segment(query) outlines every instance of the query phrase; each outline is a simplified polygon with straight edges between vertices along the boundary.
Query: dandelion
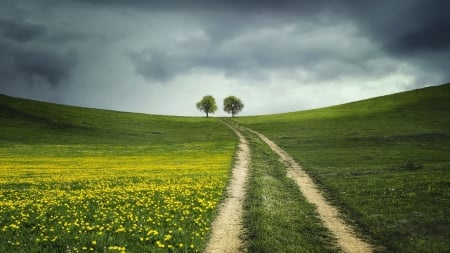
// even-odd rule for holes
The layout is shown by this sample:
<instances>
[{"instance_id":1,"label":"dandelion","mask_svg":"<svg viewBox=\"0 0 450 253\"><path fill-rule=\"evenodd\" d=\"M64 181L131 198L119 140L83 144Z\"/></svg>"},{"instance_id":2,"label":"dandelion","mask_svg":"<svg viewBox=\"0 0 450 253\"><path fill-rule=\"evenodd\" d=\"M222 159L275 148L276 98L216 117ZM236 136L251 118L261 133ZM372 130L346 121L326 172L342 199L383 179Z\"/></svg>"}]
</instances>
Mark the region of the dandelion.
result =
<instances>
[{"instance_id":1,"label":"dandelion","mask_svg":"<svg viewBox=\"0 0 450 253\"><path fill-rule=\"evenodd\" d=\"M164 244L159 241L156 241L156 243L157 247L162 248L166 247L165 246Z\"/></svg>"},{"instance_id":2,"label":"dandelion","mask_svg":"<svg viewBox=\"0 0 450 253\"><path fill-rule=\"evenodd\" d=\"M16 246L17 252L44 252L49 242L56 242L67 247L67 252L103 251L108 252L132 252L157 251L157 248L173 251L180 249L197 249L203 242L203 235L210 223L212 211L208 206L215 206L220 199L227 179L228 171L232 158L233 144L227 152L218 152L205 159L201 151L189 151L176 156L167 154L108 157L104 156L90 157L32 157L25 163L16 162L15 159L1 161L0 170L1 177L0 182L0 214L8 213L8 216L0 215L0 229L2 240ZM123 242L123 238L131 238L126 246L111 245L104 247L103 242ZM7 186L8 194L3 194L4 185L27 184L29 188L20 187L16 188ZM22 224L34 223L34 227L27 227ZM179 242L192 241L188 244ZM155 249L148 249L151 244Z\"/></svg>"},{"instance_id":3,"label":"dandelion","mask_svg":"<svg viewBox=\"0 0 450 253\"><path fill-rule=\"evenodd\" d=\"M169 234L164 236L164 241L167 241L171 239L173 237Z\"/></svg>"}]
</instances>

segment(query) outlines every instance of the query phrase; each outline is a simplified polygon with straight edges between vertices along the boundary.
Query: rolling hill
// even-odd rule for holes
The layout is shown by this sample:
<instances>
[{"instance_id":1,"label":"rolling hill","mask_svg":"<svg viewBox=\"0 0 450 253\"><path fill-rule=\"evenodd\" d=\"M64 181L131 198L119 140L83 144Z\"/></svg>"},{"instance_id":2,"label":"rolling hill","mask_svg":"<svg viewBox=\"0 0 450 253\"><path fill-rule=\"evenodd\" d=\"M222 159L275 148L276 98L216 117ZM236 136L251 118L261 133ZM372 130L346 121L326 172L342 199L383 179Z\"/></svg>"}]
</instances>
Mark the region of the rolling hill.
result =
<instances>
[{"instance_id":1,"label":"rolling hill","mask_svg":"<svg viewBox=\"0 0 450 253\"><path fill-rule=\"evenodd\" d=\"M202 249L217 205L223 197L234 155L237 141L232 131L216 120L200 118L174 117L117 112L73 107L0 96L0 236L2 243L0 252L166 252L197 252Z\"/></svg>"},{"instance_id":2,"label":"rolling hill","mask_svg":"<svg viewBox=\"0 0 450 253\"><path fill-rule=\"evenodd\" d=\"M347 220L353 223L364 234L369 235L376 245L381 245L380 251L395 252L447 252L450 248L450 220L448 216L450 212L450 127L450 84L445 84L331 107L313 110L273 115L236 118L236 122L264 134L293 156L315 180L333 203L340 207Z\"/></svg>"},{"instance_id":3,"label":"rolling hill","mask_svg":"<svg viewBox=\"0 0 450 253\"><path fill-rule=\"evenodd\" d=\"M2 197L0 231L9 243L3 252L19 250L26 251L66 250L69 244L71 251L108 249L113 252L152 250L165 253L170 245L185 251L201 249L217 202L222 198L237 142L233 132L216 119L137 114L66 106L15 98L0 95L0 193ZM346 221L350 223L382 252L447 252L450 248L450 141L450 83L326 108L289 113L228 119L264 134L293 156L314 179L329 200L341 209ZM294 219L307 230L297 232L305 236L303 243L310 243L311 252L336 251L325 230L317 225L313 206L307 204L299 195L295 186L285 175L282 165L269 150L247 133L252 148L252 166L258 168L258 173L273 173L275 179L269 187L276 190L273 198L285 198L286 205L274 205L273 214L283 213L289 222L299 209L303 214ZM160 215L170 220L173 214L191 237L186 238L180 233L169 233L164 222L153 230L154 238L144 236L144 231L134 230L139 227L133 217L143 211L139 198L143 198L142 192L153 192L148 200L162 198L154 208L167 205L173 209L145 215ZM125 222L117 223L108 233L91 219L99 208L105 213L99 221L107 223L114 217ZM59 212L65 214L61 219L74 222L84 216L86 225L66 227L58 223ZM118 217L106 202L114 199L116 205L128 207ZM255 206L261 197L254 191L247 203ZM70 204L82 211L74 216L64 208ZM192 208L180 214L175 204L193 201L182 205ZM33 205L37 200L41 204L41 197L48 207L45 211ZM106 233L118 243L113 245L101 233ZM191 216L202 212L205 207L205 216ZM279 240L281 249L290 249ZM133 232L121 234L117 232L128 230ZM299 245L291 245L294 253ZM297 204L287 207L296 198ZM92 203L89 207L82 203ZM262 183L256 180L253 185Z\"/></svg>"}]
</instances>

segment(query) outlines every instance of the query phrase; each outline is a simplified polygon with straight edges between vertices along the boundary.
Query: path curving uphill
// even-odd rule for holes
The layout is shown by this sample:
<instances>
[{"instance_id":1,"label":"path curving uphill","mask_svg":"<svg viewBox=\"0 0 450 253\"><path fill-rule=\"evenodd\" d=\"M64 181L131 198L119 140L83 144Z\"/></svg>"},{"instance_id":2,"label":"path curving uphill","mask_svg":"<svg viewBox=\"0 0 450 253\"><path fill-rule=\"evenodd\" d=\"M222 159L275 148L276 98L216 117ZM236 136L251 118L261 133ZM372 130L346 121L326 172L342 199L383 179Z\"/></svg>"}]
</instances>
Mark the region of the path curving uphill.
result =
<instances>
[{"instance_id":1,"label":"path curving uphill","mask_svg":"<svg viewBox=\"0 0 450 253\"><path fill-rule=\"evenodd\" d=\"M274 152L278 154L283 162L288 168L288 177L292 178L297 184L300 190L309 202L315 204L320 217L324 224L331 232L335 236L337 243L344 252L349 253L369 253L373 252L373 247L356 236L356 234L351 227L340 218L338 210L335 207L328 203L319 190L311 178L295 161L291 156L269 139L263 135L253 130L248 129L264 141Z\"/></svg>"},{"instance_id":2,"label":"path curving uphill","mask_svg":"<svg viewBox=\"0 0 450 253\"><path fill-rule=\"evenodd\" d=\"M244 229L243 226L243 204L245 197L245 188L248 180L247 179L248 169L250 161L250 151L248 143L244 136L237 130L233 127L222 121L226 125L233 130L239 139L239 145L236 156L236 160L232 172L232 177L227 189L227 197L220 207L218 215L212 224L210 239L206 247L205 252L210 253L234 253L245 252L242 237Z\"/></svg>"}]
</instances>

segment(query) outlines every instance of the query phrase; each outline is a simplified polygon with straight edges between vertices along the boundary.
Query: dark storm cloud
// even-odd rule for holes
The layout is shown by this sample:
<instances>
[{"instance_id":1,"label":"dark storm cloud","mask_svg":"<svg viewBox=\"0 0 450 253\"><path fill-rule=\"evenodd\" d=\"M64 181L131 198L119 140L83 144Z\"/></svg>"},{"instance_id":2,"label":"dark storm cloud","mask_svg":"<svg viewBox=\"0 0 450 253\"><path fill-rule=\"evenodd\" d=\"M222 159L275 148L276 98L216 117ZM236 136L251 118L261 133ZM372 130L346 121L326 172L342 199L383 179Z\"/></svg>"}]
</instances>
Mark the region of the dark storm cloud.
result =
<instances>
[{"instance_id":1,"label":"dark storm cloud","mask_svg":"<svg viewBox=\"0 0 450 253\"><path fill-rule=\"evenodd\" d=\"M436 76L440 76L439 81L447 83L450 79L450 74L448 70L450 63L450 34L448 30L450 26L450 15L447 14L450 9L450 1L442 0L427 1L419 0L403 0L399 1L365 1L360 4L350 5L343 9L343 14L354 20L356 24L360 27L361 33L370 38L386 53L399 59L408 61L417 66L424 69L424 72L432 73ZM417 82L427 82L419 77Z\"/></svg>"},{"instance_id":2,"label":"dark storm cloud","mask_svg":"<svg viewBox=\"0 0 450 253\"><path fill-rule=\"evenodd\" d=\"M450 49L450 33L444 32L450 28L450 20L446 20L441 23L438 23L425 26L401 36L395 40L390 44L388 48L396 52L404 54L411 52L418 51L437 51L446 50Z\"/></svg>"},{"instance_id":3,"label":"dark storm cloud","mask_svg":"<svg viewBox=\"0 0 450 253\"><path fill-rule=\"evenodd\" d=\"M46 30L43 26L35 24L20 22L0 18L0 30L4 37L12 39L21 42L26 42L38 37L44 34Z\"/></svg>"},{"instance_id":4,"label":"dark storm cloud","mask_svg":"<svg viewBox=\"0 0 450 253\"><path fill-rule=\"evenodd\" d=\"M74 12L83 12L92 8L120 10L127 9L150 14L162 12L176 17L182 15L184 20L194 22L199 30L204 32L204 38L195 38L180 42L169 42L169 46L181 48L174 52L171 48L163 47L132 50L130 57L137 72L149 80L168 81L179 75L198 69L209 69L215 71L221 71L230 76L245 74L259 76L263 72L270 70L283 69L287 70L300 67L310 71L328 66L327 72L319 75L323 78L334 78L342 74L351 75L360 71L379 70L363 66L374 53L360 51L358 56L350 59L346 56L347 52L336 52L332 44L344 43L345 38L329 43L326 37L320 41L316 48L311 49L311 45L301 45L303 41L309 39L308 29L315 30L319 28L348 22L359 28L358 32L371 39L380 48L380 52L397 57L407 57L414 60L419 64L430 66L445 76L446 61L443 57L449 49L450 34L444 30L450 23L450 16L445 13L450 7L450 2L445 0L425 1L420 0L380 1L338 1L326 0L236 1L193 1L184 0L166 1L138 0L123 1L115 0L79 0ZM3 20L3 35L22 41L30 40L43 35L45 28L35 24ZM47 36L48 41L60 43L69 43L81 35L74 32L61 31ZM46 1L38 8L51 7L50 3L60 6L64 4L57 1ZM291 24L295 29L285 34L279 30ZM279 32L271 35L260 34L271 29ZM433 51L424 58L422 51ZM337 67L336 62L341 62L343 67ZM60 78L50 78L50 80L60 80ZM92 31L100 34L105 31ZM251 40L249 35L258 39Z\"/></svg>"},{"instance_id":5,"label":"dark storm cloud","mask_svg":"<svg viewBox=\"0 0 450 253\"><path fill-rule=\"evenodd\" d=\"M34 78L43 78L50 84L54 86L59 85L68 75L75 62L74 51L69 52L63 55L58 54L51 51L41 50L36 50L32 51L18 51L14 53L14 65L18 71L22 72L26 76L26 80L32 83Z\"/></svg>"},{"instance_id":6,"label":"dark storm cloud","mask_svg":"<svg viewBox=\"0 0 450 253\"><path fill-rule=\"evenodd\" d=\"M33 48L28 50L0 42L0 73L2 77L0 84L3 87L2 90L9 86L11 89L16 85L22 84L29 85L49 84L53 86L59 85L70 76L68 75L76 62L76 55L74 51L70 51L66 53L62 54L46 49Z\"/></svg>"},{"instance_id":7,"label":"dark storm cloud","mask_svg":"<svg viewBox=\"0 0 450 253\"><path fill-rule=\"evenodd\" d=\"M64 81L68 79L70 72L77 62L77 58L75 50L71 49L68 42L75 39L78 35L68 32L48 29L53 24L44 19L37 23L34 17L36 11L40 15L44 14L40 9L35 11L34 6L29 5L34 2L20 1L15 2L5 1L0 6L4 7L3 11L10 10L7 12L0 11L0 71L2 78L0 82L1 91L9 90L14 90L19 87L45 86L49 85L55 87L59 85ZM41 2L45 6L46 2Z\"/></svg>"},{"instance_id":8,"label":"dark storm cloud","mask_svg":"<svg viewBox=\"0 0 450 253\"><path fill-rule=\"evenodd\" d=\"M345 13L356 20L358 24L366 34L386 45L386 48L393 53L411 53L422 50L439 50L448 49L450 45L450 35L447 31L450 24L450 15L447 14L450 9L450 2L445 0L424 1L420 0L406 0L401 1L374 1L359 5L350 6Z\"/></svg>"},{"instance_id":9,"label":"dark storm cloud","mask_svg":"<svg viewBox=\"0 0 450 253\"><path fill-rule=\"evenodd\" d=\"M206 86L220 93L245 92L256 98L263 96L291 97L291 102L280 101L280 106L290 103L292 109L298 100L295 91L301 94L312 93L311 102L318 90L329 91L329 104L346 100L334 100L336 92L348 99L358 99L433 84L450 81L450 35L447 31L450 26L450 1L440 0L358 0L282 0L276 1L262 0L230 1L208 0L175 0L171 1L143 0L39 0L2 0L0 6L0 92L20 83L23 87L42 87L43 92L54 92L55 97L68 98L74 104L90 99L92 107L100 104L104 107L139 103L135 97L145 97L141 94L159 94L152 102L166 109L165 103L173 93L179 92L179 100L188 103L187 91L203 93ZM99 101L105 92L118 99ZM122 100L123 94L129 92L130 99ZM254 99L255 106L265 101ZM316 106L322 103L310 102ZM320 102L324 98L314 98Z\"/></svg>"},{"instance_id":10,"label":"dark storm cloud","mask_svg":"<svg viewBox=\"0 0 450 253\"><path fill-rule=\"evenodd\" d=\"M292 71L300 67L310 71L312 76L321 68L325 69L314 77L322 80L335 78L345 70L347 74L365 71L373 71L369 68L364 69L364 61L374 53L358 45L349 45L342 42L346 39L346 35L352 35L350 31L342 31L342 35L337 36L312 34L307 35L312 42L305 41L304 28L294 25L268 28L262 27L255 27L252 32L238 34L234 37L218 42L213 39L205 32L191 38L167 46L166 50L158 48L148 49L129 55L138 73L151 80L167 81L178 75L185 74L198 69L204 69L223 73L227 76L237 78L245 76L262 77L274 71ZM344 28L332 26L328 29L344 29ZM352 69L347 66L359 64ZM348 50L358 51L349 54Z\"/></svg>"},{"instance_id":11,"label":"dark storm cloud","mask_svg":"<svg viewBox=\"0 0 450 253\"><path fill-rule=\"evenodd\" d=\"M3 36L0 36L0 72L2 77L0 84L4 89L18 85L34 85L49 84L53 86L57 86L67 79L70 71L74 66L76 62L76 55L74 50L58 50L57 46L51 47L45 41L44 35L45 31L44 26L18 24L13 21L8 21L2 20L1 25L3 32Z\"/></svg>"},{"instance_id":12,"label":"dark storm cloud","mask_svg":"<svg viewBox=\"0 0 450 253\"><path fill-rule=\"evenodd\" d=\"M410 10L407 22L405 22L405 28L400 32L392 37L385 45L386 50L393 55L402 59L406 59L419 67L425 72L442 76L442 82L450 81L450 73L447 68L450 64L450 34L448 30L450 26L450 16L447 14L450 9L450 1L421 1L412 8Z\"/></svg>"},{"instance_id":13,"label":"dark storm cloud","mask_svg":"<svg viewBox=\"0 0 450 253\"><path fill-rule=\"evenodd\" d=\"M203 50L193 54L183 55L152 52L150 56L133 57L137 71L147 78L165 80L169 79L181 73L197 68L221 69L232 74L237 72L266 70L271 67L276 68L315 67L314 64L322 60L342 61L344 65L350 63L345 56L346 52L337 53L332 50L313 51L308 48L297 48L294 43L290 43L290 47L276 48L277 41L272 38L261 38L261 40L236 45L240 49L232 51L223 50L223 45L245 34L251 34L267 27L277 29L283 25L309 23L313 30L323 26L349 22L359 29L356 35L368 37L384 54L396 57L406 57L434 71L444 79L448 77L447 70L448 63L447 54L450 48L450 33L446 32L450 24L450 16L446 13L450 8L450 2L445 0L427 1L416 0L400 1L325 1L308 0L304 1L173 1L169 3L156 1L133 1L126 3L117 0L116 4L126 4L132 7L139 7L150 10L187 9L196 14L189 18L199 20L201 28L205 31L210 44ZM307 40L309 35L303 31L291 34L299 36L282 38L300 41ZM364 59L362 54L360 59L350 59L358 66L370 59ZM328 73L324 76L332 78L341 73ZM325 41L319 41L324 45L333 47ZM425 58L422 52L429 52Z\"/></svg>"}]
</instances>

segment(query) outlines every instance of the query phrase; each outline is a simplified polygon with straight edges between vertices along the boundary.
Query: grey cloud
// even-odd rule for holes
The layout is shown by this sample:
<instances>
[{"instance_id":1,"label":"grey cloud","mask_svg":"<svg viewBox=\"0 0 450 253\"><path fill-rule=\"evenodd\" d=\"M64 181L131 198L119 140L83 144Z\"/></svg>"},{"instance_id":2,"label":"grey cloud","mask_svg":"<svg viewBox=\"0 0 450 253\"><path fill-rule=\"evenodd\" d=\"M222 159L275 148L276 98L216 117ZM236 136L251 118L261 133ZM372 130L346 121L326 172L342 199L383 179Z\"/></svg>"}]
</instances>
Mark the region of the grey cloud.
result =
<instances>
[{"instance_id":1,"label":"grey cloud","mask_svg":"<svg viewBox=\"0 0 450 253\"><path fill-rule=\"evenodd\" d=\"M84 40L86 40L90 38L95 37L95 35L91 35L85 34L79 32L67 31L60 31L51 34L47 37L46 41L57 44L72 43L78 43Z\"/></svg>"},{"instance_id":2,"label":"grey cloud","mask_svg":"<svg viewBox=\"0 0 450 253\"><path fill-rule=\"evenodd\" d=\"M412 50L421 48L427 50L431 50L435 51L442 50L446 50L450 49L450 33L446 32L443 32L450 28L450 19L444 22L424 27L421 29L407 35L399 40L405 42L402 44L409 44Z\"/></svg>"},{"instance_id":3,"label":"grey cloud","mask_svg":"<svg viewBox=\"0 0 450 253\"><path fill-rule=\"evenodd\" d=\"M203 27L215 38L228 38L244 31L279 22L284 23L289 22L308 21L321 25L320 22L341 22L346 20L351 21L361 28L362 32L381 43L391 53L404 52L415 53L410 51L420 49L443 50L448 49L450 42L450 35L446 30L450 22L450 16L447 12L450 8L450 2L445 0L424 1L420 0L406 0L394 1L386 0L372 1L364 0L360 1L306 0L258 1L254 0L244 1L188 1L184 0L172 1L152 1L142 0L120 1L99 1L79 0L83 2L98 5L107 5L126 6L147 11L158 11L158 10L195 13L200 19L204 18Z\"/></svg>"},{"instance_id":4,"label":"grey cloud","mask_svg":"<svg viewBox=\"0 0 450 253\"><path fill-rule=\"evenodd\" d=\"M441 51L450 50L450 33L444 31L450 27L450 18L447 20L442 20L441 22L434 24L425 24L421 27L417 29L400 36L396 38L386 45L387 49L395 53L402 54L416 53L423 51Z\"/></svg>"},{"instance_id":5,"label":"grey cloud","mask_svg":"<svg viewBox=\"0 0 450 253\"><path fill-rule=\"evenodd\" d=\"M61 55L51 51L41 50L36 50L34 51L18 51L14 53L14 65L17 69L19 71L25 74L28 80L33 80L34 77L38 77L45 78L49 84L55 86L60 84L62 80L68 77L70 70L75 65L75 54L73 50L63 55Z\"/></svg>"},{"instance_id":6,"label":"grey cloud","mask_svg":"<svg viewBox=\"0 0 450 253\"><path fill-rule=\"evenodd\" d=\"M175 64L180 65L179 59L172 59L166 54L164 52L156 51L157 52L139 53L140 54L134 53L130 54L130 58L135 66L136 72L148 79L158 81L165 82L173 78L174 72L178 72L182 69L189 67L187 66L183 66L179 69L175 70Z\"/></svg>"},{"instance_id":7,"label":"grey cloud","mask_svg":"<svg viewBox=\"0 0 450 253\"><path fill-rule=\"evenodd\" d=\"M414 53L418 50L448 50L450 43L450 35L446 32L450 24L450 17L447 12L450 8L450 2L445 0L426 1L416 0L410 1L373 1L372 4L356 6L349 14L356 19L364 32L368 35L384 44L391 53Z\"/></svg>"},{"instance_id":8,"label":"grey cloud","mask_svg":"<svg viewBox=\"0 0 450 253\"><path fill-rule=\"evenodd\" d=\"M433 80L438 80L442 82L447 82L450 78L448 67L450 64L450 35L447 31L450 26L450 15L447 14L450 9L450 2L445 0L426 1L418 0L404 0L400 1L370 1L348 7L343 13L353 20L360 27L361 33L374 41L386 53L396 58L409 62L427 70L434 74L424 76L434 76L434 78L426 80L418 77L418 82L426 81L428 83Z\"/></svg>"},{"instance_id":9,"label":"grey cloud","mask_svg":"<svg viewBox=\"0 0 450 253\"><path fill-rule=\"evenodd\" d=\"M145 0L43 0L37 1L5 0L0 3L0 86L18 83L34 83L33 87L45 87L45 91L51 90L74 103L90 99L92 107L99 101L93 93L99 94L107 88L115 101L105 101L103 106L138 102L130 99L119 102L125 89L133 99L137 94L164 91L171 93L185 88L201 95L205 89L195 86L208 86L227 94L245 90L250 94L262 94L254 86L263 85L273 93L283 87L287 90L300 90L303 94L303 87L321 86L325 89L335 89L339 85L355 86L354 90L362 90L367 86L382 86L392 82L390 88L380 87L384 91L397 91L413 83L417 86L449 81L450 37L446 31L450 25L448 12L450 2L443 0L376 0L341 0L301 0L259 1L179 0L167 1ZM161 93L161 100L165 100L170 96ZM161 83L168 85L147 85Z\"/></svg>"},{"instance_id":10,"label":"grey cloud","mask_svg":"<svg viewBox=\"0 0 450 253\"><path fill-rule=\"evenodd\" d=\"M226 1L216 0L174 0L170 1L148 0L130 0L126 1L116 0L78 0L78 2L84 3L93 6L107 6L126 7L139 9L165 11L177 11L190 12L203 11L215 13L226 12L230 13L231 12L243 15L254 13L266 14L270 13L279 12L294 14L307 14L313 12L322 11L329 7L335 8L341 5L353 5L359 3L351 0L346 0L337 2L332 0L280 0L276 1L270 0L248 0L244 1L240 0L230 0Z\"/></svg>"},{"instance_id":11,"label":"grey cloud","mask_svg":"<svg viewBox=\"0 0 450 253\"><path fill-rule=\"evenodd\" d=\"M20 77L20 73L17 72L12 64L14 60L13 52L11 51L11 47L7 44L3 42L0 39L0 74L1 78L0 82L0 86L11 85L12 81L17 79Z\"/></svg>"},{"instance_id":12,"label":"grey cloud","mask_svg":"<svg viewBox=\"0 0 450 253\"><path fill-rule=\"evenodd\" d=\"M320 27L340 24L351 23L359 30L351 37L347 38L347 42L358 44L357 37L365 36L372 40L373 47L380 49L376 52L385 58L387 54L397 58L406 55L420 64L433 66L435 72L441 76L445 75L447 62L443 56L449 48L449 35L444 31L449 25L449 16L442 12L450 2L441 0L433 1L410 0L406 1L318 1L308 0L301 1L185 1L166 3L159 3L152 1L132 1L129 6L140 6L147 9L180 10L185 8L196 14L187 18L198 20L200 28L207 34L209 40L207 45L199 45L204 51L191 51L187 54L167 53L165 47L149 53L150 49L140 57L138 52L133 59L137 72L149 79L165 81L196 68L205 68L215 70L221 70L229 76L239 75L246 72L251 72L256 75L267 70L302 68L309 70L315 70L328 66L325 73L317 76L318 79L338 77L342 75L360 74L367 70L366 74L379 73L384 67L365 63L371 62L378 57L371 52L357 51L358 58L348 59L355 49L351 47L345 48L346 52L337 52L340 41L333 41L329 43L324 39L318 41L319 48L314 45L302 46L302 41L307 41L311 35L304 31L288 34L279 33L279 38L258 37L257 32L263 29L280 27L288 25L308 24L308 29L314 31ZM254 36L255 40L251 40L235 42L234 48L230 48L229 44L240 39L245 35ZM420 52L424 50L432 50L436 55L425 58ZM184 49L185 44L175 45ZM329 32L340 33L339 29Z\"/></svg>"},{"instance_id":13,"label":"grey cloud","mask_svg":"<svg viewBox=\"0 0 450 253\"><path fill-rule=\"evenodd\" d=\"M46 30L44 26L40 25L21 22L5 19L0 19L0 29L4 37L12 39L19 42L25 42L30 41L45 34Z\"/></svg>"},{"instance_id":14,"label":"grey cloud","mask_svg":"<svg viewBox=\"0 0 450 253\"><path fill-rule=\"evenodd\" d=\"M127 7L139 9L146 11L159 11L190 12L207 18L204 27L211 27L210 31L218 35L223 31L227 34L242 27L252 29L256 23L251 23L253 16L262 16L271 22L277 22L271 16L284 21L294 22L300 20L312 20L317 23L327 21L332 22L341 21L345 19L354 21L368 35L383 42L392 41L399 44L399 50L401 45L428 48L439 48L448 44L448 35L445 31L450 19L448 12L450 8L450 2L445 0L424 1L420 0L401 0L397 1L383 0L374 1L368 0L355 1L349 0L338 1L330 0L301 0L259 1L255 0L243 1L234 0L228 1L212 1L208 0L200 1L189 1L185 0L165 1L139 0L122 1L118 0L106 1L78 0L92 5L107 6L115 5L121 7ZM407 38L420 39L419 43L415 44ZM258 20L259 25L263 25L262 19Z\"/></svg>"},{"instance_id":15,"label":"grey cloud","mask_svg":"<svg viewBox=\"0 0 450 253\"><path fill-rule=\"evenodd\" d=\"M377 67L372 64L373 60L380 57L380 52L374 49L373 45L361 38L351 29L345 26L333 25L323 28L324 32L320 33L298 24L282 24L271 27L256 27L252 30L236 34L232 37L223 39L218 43L209 33L205 32L200 36L179 42L173 42L165 47L150 48L141 52L137 52L131 55L131 59L138 73L150 80L158 80L164 82L172 79L178 75L184 74L196 69L206 69L222 73L231 78L249 77L264 78L274 71L282 71L286 73L300 69L310 72L310 77L319 80L327 80L344 75L378 73L382 70L389 71L382 66Z\"/></svg>"},{"instance_id":16,"label":"grey cloud","mask_svg":"<svg viewBox=\"0 0 450 253\"><path fill-rule=\"evenodd\" d=\"M11 87L20 84L30 85L46 83L56 87L69 77L70 72L76 62L76 53L73 51L69 51L65 53L59 53L48 49L38 48L24 49L13 44L0 41L0 73L2 77L0 84L4 89L9 86Z\"/></svg>"},{"instance_id":17,"label":"grey cloud","mask_svg":"<svg viewBox=\"0 0 450 253\"><path fill-rule=\"evenodd\" d=\"M28 8L21 8L20 4L16 6L6 1L7 6L16 12L22 14L11 18L0 18L0 71L2 78L0 84L5 91L7 87L20 86L26 87L37 86L36 87L49 85L54 87L60 85L63 81L68 79L71 69L75 66L77 57L75 51L70 49L67 43L68 39L72 39L76 36L71 37L63 32L56 30L48 30L48 24L32 22L31 14L29 6L25 5Z\"/></svg>"}]
</instances>

